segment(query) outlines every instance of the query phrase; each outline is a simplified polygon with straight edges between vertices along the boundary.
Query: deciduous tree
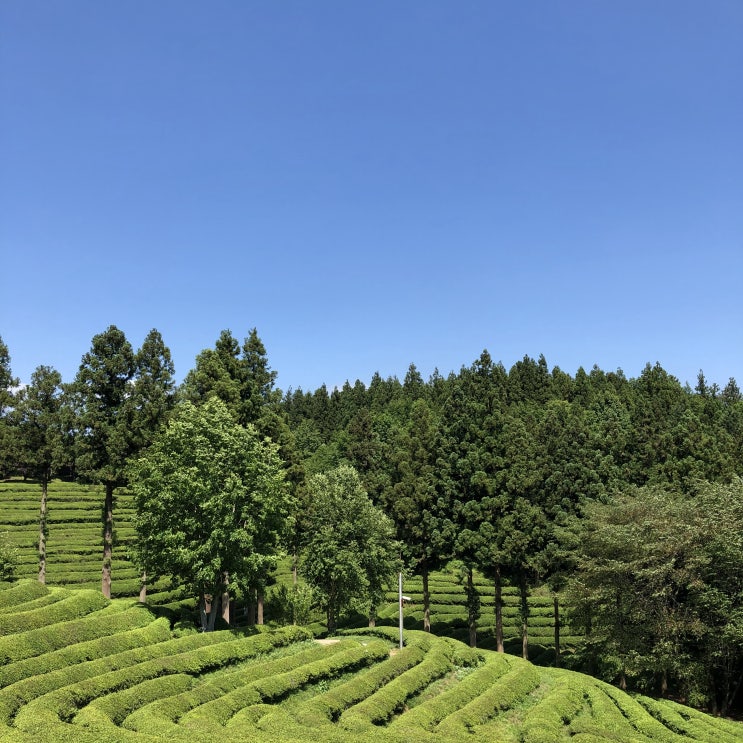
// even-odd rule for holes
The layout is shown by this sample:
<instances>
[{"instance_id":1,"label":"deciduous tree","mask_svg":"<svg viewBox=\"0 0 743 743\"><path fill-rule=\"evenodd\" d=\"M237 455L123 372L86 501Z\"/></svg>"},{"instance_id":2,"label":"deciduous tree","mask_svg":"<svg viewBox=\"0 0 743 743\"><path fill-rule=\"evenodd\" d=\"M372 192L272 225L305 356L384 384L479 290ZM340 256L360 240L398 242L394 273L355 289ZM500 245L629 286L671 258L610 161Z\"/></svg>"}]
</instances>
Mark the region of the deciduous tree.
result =
<instances>
[{"instance_id":1,"label":"deciduous tree","mask_svg":"<svg viewBox=\"0 0 743 743\"><path fill-rule=\"evenodd\" d=\"M368 612L372 621L386 584L393 580L400 567L399 546L394 539L394 527L391 520L375 507L364 490L357 473L352 467L344 465L330 471L313 476L308 483L311 504L306 524L307 531L302 564L302 573L321 598L326 613L328 633L334 633L339 615L352 606Z\"/></svg>"},{"instance_id":2,"label":"deciduous tree","mask_svg":"<svg viewBox=\"0 0 743 743\"><path fill-rule=\"evenodd\" d=\"M279 552L282 533L289 527L290 506L283 468L275 445L262 438L253 425L239 426L223 402L213 397L198 407L187 401L178 406L167 426L146 452L131 465L129 471L137 509L135 520L138 538L135 554L139 566L152 576L167 576L191 586L199 597L203 629L213 629L222 595L236 585L244 589L263 581Z\"/></svg>"}]
</instances>

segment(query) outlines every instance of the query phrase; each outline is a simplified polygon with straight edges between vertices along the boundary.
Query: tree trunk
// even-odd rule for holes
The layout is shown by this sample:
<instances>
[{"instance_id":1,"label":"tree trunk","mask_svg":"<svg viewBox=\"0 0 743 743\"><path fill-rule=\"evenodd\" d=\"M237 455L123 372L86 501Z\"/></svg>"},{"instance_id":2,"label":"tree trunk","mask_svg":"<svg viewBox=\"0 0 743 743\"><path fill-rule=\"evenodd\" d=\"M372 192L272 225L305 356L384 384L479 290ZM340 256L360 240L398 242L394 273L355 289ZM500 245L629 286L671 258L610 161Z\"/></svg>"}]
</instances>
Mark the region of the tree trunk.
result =
<instances>
[{"instance_id":1,"label":"tree trunk","mask_svg":"<svg viewBox=\"0 0 743 743\"><path fill-rule=\"evenodd\" d=\"M264 624L264 596L263 591L259 589L257 592L257 624L260 626Z\"/></svg>"},{"instance_id":2,"label":"tree trunk","mask_svg":"<svg viewBox=\"0 0 743 743\"><path fill-rule=\"evenodd\" d=\"M207 631L210 632L214 631L216 623L216 618L220 611L221 595L216 590L212 597L211 609L209 613L207 627Z\"/></svg>"},{"instance_id":3,"label":"tree trunk","mask_svg":"<svg viewBox=\"0 0 743 743\"><path fill-rule=\"evenodd\" d=\"M208 616L210 608L210 602L208 602L205 594L202 589L199 598L199 612L202 632L206 632L208 627Z\"/></svg>"},{"instance_id":4,"label":"tree trunk","mask_svg":"<svg viewBox=\"0 0 743 743\"><path fill-rule=\"evenodd\" d=\"M225 623L229 625L230 623L230 600L229 591L224 591L221 596L221 600L222 618Z\"/></svg>"},{"instance_id":5,"label":"tree trunk","mask_svg":"<svg viewBox=\"0 0 743 743\"><path fill-rule=\"evenodd\" d=\"M334 611L331 605L329 603L327 610L327 631L328 635L333 635L336 630L336 620Z\"/></svg>"},{"instance_id":6,"label":"tree trunk","mask_svg":"<svg viewBox=\"0 0 743 743\"><path fill-rule=\"evenodd\" d=\"M42 489L40 507L39 532L39 564L38 581L45 585L46 567L46 548L47 526L47 509L48 479L44 477L41 483Z\"/></svg>"},{"instance_id":7,"label":"tree trunk","mask_svg":"<svg viewBox=\"0 0 743 743\"><path fill-rule=\"evenodd\" d=\"M113 500L114 482L105 482L104 520L103 549L102 580L101 589L104 596L109 599L111 598L111 566L113 539Z\"/></svg>"},{"instance_id":8,"label":"tree trunk","mask_svg":"<svg viewBox=\"0 0 743 743\"><path fill-rule=\"evenodd\" d=\"M522 656L524 660L528 660L528 615L529 611L528 600L528 589L526 580L526 576L522 572L519 579L520 595L521 603L520 608L522 627L521 626L522 640Z\"/></svg>"},{"instance_id":9,"label":"tree trunk","mask_svg":"<svg viewBox=\"0 0 743 743\"><path fill-rule=\"evenodd\" d=\"M292 582L293 586L297 586L298 574L298 557L297 552L298 551L294 550L292 558Z\"/></svg>"},{"instance_id":10,"label":"tree trunk","mask_svg":"<svg viewBox=\"0 0 743 743\"><path fill-rule=\"evenodd\" d=\"M371 628L376 627L376 606L371 606L368 619L368 626Z\"/></svg>"},{"instance_id":11,"label":"tree trunk","mask_svg":"<svg viewBox=\"0 0 743 743\"><path fill-rule=\"evenodd\" d=\"M147 576L146 571L143 571L141 577L141 584L139 596L139 603L146 603L147 595Z\"/></svg>"},{"instance_id":12,"label":"tree trunk","mask_svg":"<svg viewBox=\"0 0 743 743\"><path fill-rule=\"evenodd\" d=\"M555 666L559 668L561 662L560 631L561 627L560 624L559 601L558 596L554 595L553 599L554 611L554 633L555 655Z\"/></svg>"},{"instance_id":13,"label":"tree trunk","mask_svg":"<svg viewBox=\"0 0 743 743\"><path fill-rule=\"evenodd\" d=\"M469 566L467 576L468 611L469 639L469 645L473 648L477 647L477 615L475 590L473 580L473 570Z\"/></svg>"},{"instance_id":14,"label":"tree trunk","mask_svg":"<svg viewBox=\"0 0 743 743\"><path fill-rule=\"evenodd\" d=\"M716 716L718 715L717 686L713 674L710 678L710 692L711 690L710 698L711 702L710 709L711 714Z\"/></svg>"},{"instance_id":15,"label":"tree trunk","mask_svg":"<svg viewBox=\"0 0 743 743\"><path fill-rule=\"evenodd\" d=\"M428 567L424 564L421 570L423 594L423 630L427 632L431 632L430 613L430 603L429 576Z\"/></svg>"},{"instance_id":16,"label":"tree trunk","mask_svg":"<svg viewBox=\"0 0 743 743\"><path fill-rule=\"evenodd\" d=\"M255 595L254 589L252 587L248 589L246 597L246 613L248 626L253 627L255 624L255 616L256 612Z\"/></svg>"},{"instance_id":17,"label":"tree trunk","mask_svg":"<svg viewBox=\"0 0 743 743\"><path fill-rule=\"evenodd\" d=\"M725 698L723 715L727 715L729 708L734 704L737 697L743 684L743 674L739 674L737 681L733 684L729 683L728 686L729 691Z\"/></svg>"},{"instance_id":18,"label":"tree trunk","mask_svg":"<svg viewBox=\"0 0 743 743\"><path fill-rule=\"evenodd\" d=\"M335 594L336 595L334 584L328 593L327 616L327 631L328 635L333 635L336 630Z\"/></svg>"},{"instance_id":19,"label":"tree trunk","mask_svg":"<svg viewBox=\"0 0 743 743\"><path fill-rule=\"evenodd\" d=\"M495 594L494 598L496 642L496 650L500 653L504 653L503 631L503 619L502 612L503 608L502 593L501 565L497 565L495 569Z\"/></svg>"}]
</instances>

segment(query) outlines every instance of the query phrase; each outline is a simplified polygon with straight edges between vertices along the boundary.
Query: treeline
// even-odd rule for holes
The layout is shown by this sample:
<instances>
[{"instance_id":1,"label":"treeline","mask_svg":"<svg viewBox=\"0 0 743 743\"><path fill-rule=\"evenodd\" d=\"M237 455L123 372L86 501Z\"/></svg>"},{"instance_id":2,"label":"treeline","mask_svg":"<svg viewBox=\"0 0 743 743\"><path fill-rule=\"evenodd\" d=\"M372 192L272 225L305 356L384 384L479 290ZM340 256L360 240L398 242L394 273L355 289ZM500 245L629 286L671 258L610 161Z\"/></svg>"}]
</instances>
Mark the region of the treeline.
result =
<instances>
[{"instance_id":1,"label":"treeline","mask_svg":"<svg viewBox=\"0 0 743 743\"><path fill-rule=\"evenodd\" d=\"M283 540L283 550L298 556L307 542L306 521L317 498L316 477L351 466L371 499L392 520L407 569L423 579L425 629L430 627L428 574L456 559L466 582L471 644L475 644L480 605L472 574L477 570L494 579L497 646L503 648L500 591L506 583L520 588L523 655L528 656L528 594L534 586L549 586L555 595L556 663L561 662L559 634L563 596L569 609L566 619L585 632L586 642L569 661L624 686L674 695L725 712L739 699L743 659L743 485L743 399L733 378L722 389L699 375L695 388L684 387L658 364L646 366L636 378L595 368L570 374L528 356L507 369L484 352L476 361L445 377L435 373L426 381L412 364L403 379L379 377L334 389L278 392L263 345L254 329L241 344L225 330L212 348L203 351L179 388L174 385L170 354L154 330L136 354L114 326L95 338L74 381L64 386L50 367L39 367L30 385L15 394L8 350L0 343L0 467L6 475L21 470L43 482L64 467L76 476L106 485L108 522L111 491L126 482L127 463L146 450L181 400L198 406L214 396L222 400L238 425L250 427L275 444L291 494L292 513Z\"/></svg>"}]
</instances>

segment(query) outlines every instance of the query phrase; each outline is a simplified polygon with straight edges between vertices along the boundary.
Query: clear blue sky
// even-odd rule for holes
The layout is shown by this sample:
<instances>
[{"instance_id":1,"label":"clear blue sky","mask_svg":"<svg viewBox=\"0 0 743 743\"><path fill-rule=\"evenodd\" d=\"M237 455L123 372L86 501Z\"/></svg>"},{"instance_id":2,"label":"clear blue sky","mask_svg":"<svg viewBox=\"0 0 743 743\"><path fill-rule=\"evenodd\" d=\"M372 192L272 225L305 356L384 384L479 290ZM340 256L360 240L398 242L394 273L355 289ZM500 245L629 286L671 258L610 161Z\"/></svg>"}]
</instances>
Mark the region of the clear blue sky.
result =
<instances>
[{"instance_id":1,"label":"clear blue sky","mask_svg":"<svg viewBox=\"0 0 743 743\"><path fill-rule=\"evenodd\" d=\"M115 323L137 348L151 327L160 329L182 380L200 350L212 346L224 327L241 340L256 326L282 389L369 380L374 372L400 377L413 361L426 378L436 366L443 374L472 363L485 347L508 368L526 354L571 373L594 365L636 376L651 361L693 386L700 367L711 382L743 381L743 4L739 0L503 1L189 1L9 0L0 4L0 334L10 349L13 372L25 380L39 363L53 365L70 381L94 334Z\"/></svg>"}]
</instances>

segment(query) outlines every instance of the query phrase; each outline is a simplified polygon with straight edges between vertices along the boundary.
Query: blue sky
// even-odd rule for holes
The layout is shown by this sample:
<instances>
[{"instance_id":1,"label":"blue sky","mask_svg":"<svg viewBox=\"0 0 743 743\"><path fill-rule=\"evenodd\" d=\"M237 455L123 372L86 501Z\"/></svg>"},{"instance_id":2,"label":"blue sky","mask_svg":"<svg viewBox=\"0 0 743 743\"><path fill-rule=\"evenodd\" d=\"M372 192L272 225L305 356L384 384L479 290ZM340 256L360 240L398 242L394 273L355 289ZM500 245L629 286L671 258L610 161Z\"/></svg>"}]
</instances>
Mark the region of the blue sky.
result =
<instances>
[{"instance_id":1,"label":"blue sky","mask_svg":"<svg viewBox=\"0 0 743 743\"><path fill-rule=\"evenodd\" d=\"M369 380L374 372L402 377L412 361L426 377L437 367L444 374L474 361L485 347L508 368L526 354L573 374L580 367L621 368L630 378L655 361L692 387L700 367L711 382L743 381L743 4L736 0L457 2L238 1L140 0L123 3L37 1L0 3L0 334L10 349L13 373L26 380L38 364L54 365L70 381L94 334L115 323L137 348L151 327L157 327L172 352L179 380L225 327L241 339L257 326L282 389Z\"/></svg>"}]
</instances>

